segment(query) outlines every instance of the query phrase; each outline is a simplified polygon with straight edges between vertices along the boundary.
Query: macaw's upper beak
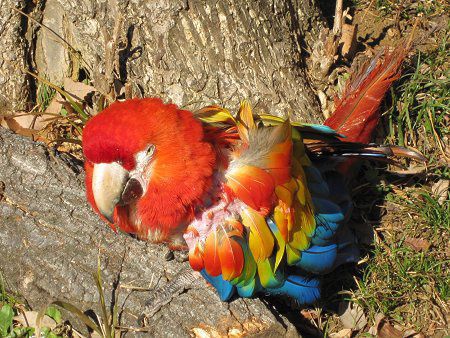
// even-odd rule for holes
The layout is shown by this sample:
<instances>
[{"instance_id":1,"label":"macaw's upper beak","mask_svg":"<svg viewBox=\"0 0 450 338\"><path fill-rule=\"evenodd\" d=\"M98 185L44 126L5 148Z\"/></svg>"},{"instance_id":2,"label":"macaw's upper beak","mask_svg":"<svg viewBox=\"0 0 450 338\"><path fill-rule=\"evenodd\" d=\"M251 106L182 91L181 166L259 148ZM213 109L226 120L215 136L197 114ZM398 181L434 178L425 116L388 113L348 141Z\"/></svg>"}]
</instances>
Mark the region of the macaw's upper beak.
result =
<instances>
[{"instance_id":1,"label":"macaw's upper beak","mask_svg":"<svg viewBox=\"0 0 450 338\"><path fill-rule=\"evenodd\" d=\"M137 179L131 178L129 172L116 162L104 163L94 164L94 167L92 181L92 189L95 202L100 213L112 223L114 223L114 210L117 205L124 205L128 204L142 196L143 188Z\"/></svg>"}]
</instances>

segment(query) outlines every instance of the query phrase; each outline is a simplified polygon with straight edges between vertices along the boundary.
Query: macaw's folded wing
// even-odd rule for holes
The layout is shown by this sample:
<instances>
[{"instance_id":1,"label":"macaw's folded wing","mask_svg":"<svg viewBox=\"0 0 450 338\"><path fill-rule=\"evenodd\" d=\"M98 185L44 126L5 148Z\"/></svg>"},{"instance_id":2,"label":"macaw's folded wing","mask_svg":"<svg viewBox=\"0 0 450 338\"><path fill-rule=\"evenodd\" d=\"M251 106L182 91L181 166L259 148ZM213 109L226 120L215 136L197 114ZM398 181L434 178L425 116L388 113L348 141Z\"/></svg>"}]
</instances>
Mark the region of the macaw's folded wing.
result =
<instances>
[{"instance_id":1,"label":"macaw's folded wing","mask_svg":"<svg viewBox=\"0 0 450 338\"><path fill-rule=\"evenodd\" d=\"M206 235L194 235L194 230L188 235L196 238L196 245L191 245L191 265L216 287L222 299L229 299L235 290L240 296L249 297L261 291L273 294L286 294L294 297L300 302L311 302L319 296L319 284L317 279L308 277L312 273L322 273L331 269L337 260L339 248L333 237L345 217L339 205L329 200L334 188L322 177L322 173L312 165L303 142L302 134L321 139L337 140L337 134L327 127L303 126L294 127L288 122L265 118L266 123L255 122L248 104L244 104L235 120L241 142L235 145L230 156L231 160L223 175L223 191L226 197L225 212L218 219L215 213L209 217L211 221L207 228ZM215 122L228 123L230 118L216 109L212 115L218 117ZM195 222L197 231L203 226ZM215 211L214 207L204 213ZM302 270L306 277L300 276Z\"/></svg>"}]
</instances>

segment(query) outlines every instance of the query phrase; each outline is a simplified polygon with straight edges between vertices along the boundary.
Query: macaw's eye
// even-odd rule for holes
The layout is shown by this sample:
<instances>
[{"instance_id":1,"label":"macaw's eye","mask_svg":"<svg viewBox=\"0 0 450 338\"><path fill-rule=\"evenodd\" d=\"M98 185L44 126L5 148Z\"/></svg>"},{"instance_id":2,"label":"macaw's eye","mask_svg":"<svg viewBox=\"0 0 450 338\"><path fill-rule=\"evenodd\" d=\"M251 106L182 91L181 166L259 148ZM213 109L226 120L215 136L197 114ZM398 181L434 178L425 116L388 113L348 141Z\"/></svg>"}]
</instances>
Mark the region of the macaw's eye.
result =
<instances>
[{"instance_id":1,"label":"macaw's eye","mask_svg":"<svg viewBox=\"0 0 450 338\"><path fill-rule=\"evenodd\" d=\"M155 151L155 147L154 145L150 145L147 149L146 151L146 155L148 156L152 156L153 155Z\"/></svg>"}]
</instances>

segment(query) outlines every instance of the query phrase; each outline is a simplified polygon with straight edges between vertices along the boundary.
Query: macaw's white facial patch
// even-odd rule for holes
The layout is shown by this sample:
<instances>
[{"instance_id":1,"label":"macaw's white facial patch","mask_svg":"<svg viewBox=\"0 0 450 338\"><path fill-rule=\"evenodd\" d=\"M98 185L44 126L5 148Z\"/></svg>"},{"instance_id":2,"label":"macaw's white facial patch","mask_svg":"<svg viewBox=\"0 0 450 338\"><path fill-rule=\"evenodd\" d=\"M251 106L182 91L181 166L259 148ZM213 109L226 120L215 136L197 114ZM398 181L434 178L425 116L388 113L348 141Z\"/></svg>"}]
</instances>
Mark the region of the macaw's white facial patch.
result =
<instances>
[{"instance_id":1,"label":"macaw's white facial patch","mask_svg":"<svg viewBox=\"0 0 450 338\"><path fill-rule=\"evenodd\" d=\"M134 179L138 181L142 188L142 195L144 195L146 191L151 177L152 168L155 162L154 154L155 156L156 147L151 144L145 149L139 152L135 156L135 162L136 164L134 169L130 173L130 179Z\"/></svg>"}]
</instances>

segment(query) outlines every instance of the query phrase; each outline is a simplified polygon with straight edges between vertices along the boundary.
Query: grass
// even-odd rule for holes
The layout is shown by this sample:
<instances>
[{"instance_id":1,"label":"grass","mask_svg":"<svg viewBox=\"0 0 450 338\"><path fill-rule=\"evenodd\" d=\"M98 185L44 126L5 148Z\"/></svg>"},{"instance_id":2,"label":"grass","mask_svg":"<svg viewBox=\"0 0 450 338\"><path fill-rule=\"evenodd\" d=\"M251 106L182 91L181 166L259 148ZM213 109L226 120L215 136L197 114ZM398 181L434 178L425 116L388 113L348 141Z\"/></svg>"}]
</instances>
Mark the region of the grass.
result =
<instances>
[{"instance_id":1,"label":"grass","mask_svg":"<svg viewBox=\"0 0 450 338\"><path fill-rule=\"evenodd\" d=\"M17 299L15 295L11 293L6 291L6 284L3 276L0 272L0 303L3 304L8 304L13 305L17 303Z\"/></svg>"},{"instance_id":2,"label":"grass","mask_svg":"<svg viewBox=\"0 0 450 338\"><path fill-rule=\"evenodd\" d=\"M450 54L448 37L443 37L436 51L425 55L419 53L414 64L410 66L409 72L404 75L400 85L392 89L392 108L388 111L389 129L389 140L403 146L407 144L418 148L429 158L431 166L442 160L450 160L449 155L445 153L445 147L442 138L450 132L449 124L450 98L450 71L449 66Z\"/></svg>"},{"instance_id":3,"label":"grass","mask_svg":"<svg viewBox=\"0 0 450 338\"><path fill-rule=\"evenodd\" d=\"M5 291L5 282L2 276L0 274L0 337L9 338L20 338L18 337L26 338L35 336L35 329L31 323L29 326L20 324L13 318L23 313L27 310L27 306L20 301L19 297ZM57 323L61 323L61 313L54 307L43 308L42 313L51 318ZM58 338L63 336L57 334L48 327L42 327L41 332L41 337L48 338Z\"/></svg>"},{"instance_id":4,"label":"grass","mask_svg":"<svg viewBox=\"0 0 450 338\"><path fill-rule=\"evenodd\" d=\"M23 325L13 318L27 310L27 306L23 304L15 297L10 293L6 293L3 278L0 274L0 337L10 338L29 337L55 338L78 337L83 337L69 325L62 323L62 315L58 308L63 309L82 322L93 332L99 337L108 338L120 337L123 331L130 330L134 328L118 327L118 320L117 293L115 298L113 307L111 310L105 300L104 288L101 273L100 259L99 257L97 271L93 275L99 298L99 302L100 314L94 313L94 319L86 314L83 310L72 304L58 300L52 302L47 306L42 308L36 315L36 320L28 325ZM41 325L44 315L53 319L58 325L52 329Z\"/></svg>"},{"instance_id":5,"label":"grass","mask_svg":"<svg viewBox=\"0 0 450 338\"><path fill-rule=\"evenodd\" d=\"M440 203L429 187L435 180L449 180L448 157L444 150L448 145L449 128L450 94L448 62L449 58L448 39L444 36L436 50L427 54L419 53L410 65L398 85L393 87L391 105L386 115L389 133L388 138L391 143L416 147L428 157L430 169L427 178L413 177L409 179L408 186L399 187L388 182L393 179L397 182L399 178L371 171L365 174L382 183L372 184L371 189L362 192L358 207L368 219L376 203L383 215L375 226L375 241L368 251L370 257L361 271L362 275L356 279L357 287L352 292L352 299L362 306L370 324L380 313L405 329L409 328L431 335L442 336L450 334L448 319L450 312L450 280L448 272L450 265L450 259L448 239L450 235L450 201L448 197ZM419 241L419 247L410 244L411 241Z\"/></svg>"},{"instance_id":6,"label":"grass","mask_svg":"<svg viewBox=\"0 0 450 338\"><path fill-rule=\"evenodd\" d=\"M376 10L384 15L388 15L394 13L398 13L399 18L406 20L410 19L414 17L423 15L425 16L436 15L441 14L448 10L449 6L446 1L432 0L422 0L418 1L410 0L403 1L395 0L375 0L370 2L372 2ZM368 1L360 1L356 0L356 3L366 4Z\"/></svg>"},{"instance_id":7,"label":"grass","mask_svg":"<svg viewBox=\"0 0 450 338\"><path fill-rule=\"evenodd\" d=\"M445 252L450 230L450 203L447 199L441 206L434 197L426 191L416 195L416 190L412 190L412 197L406 196L402 197L394 193L388 194L387 198L391 207L387 218L383 223L381 228L376 231L376 240L372 252L373 257L369 260L362 277L358 282L358 289L354 294L354 298L363 305L370 317L374 318L380 312L406 327L412 327L418 331L429 331L431 322L438 323L436 329L445 330L446 326L445 317L449 312L450 280L447 272L450 261ZM412 248L408 243L408 239L419 238L431 248Z\"/></svg>"},{"instance_id":8,"label":"grass","mask_svg":"<svg viewBox=\"0 0 450 338\"><path fill-rule=\"evenodd\" d=\"M56 91L51 87L45 83L39 82L38 84L36 102L40 112L45 112L45 111L48 107L50 104L56 93Z\"/></svg>"}]
</instances>

